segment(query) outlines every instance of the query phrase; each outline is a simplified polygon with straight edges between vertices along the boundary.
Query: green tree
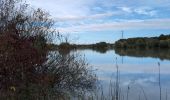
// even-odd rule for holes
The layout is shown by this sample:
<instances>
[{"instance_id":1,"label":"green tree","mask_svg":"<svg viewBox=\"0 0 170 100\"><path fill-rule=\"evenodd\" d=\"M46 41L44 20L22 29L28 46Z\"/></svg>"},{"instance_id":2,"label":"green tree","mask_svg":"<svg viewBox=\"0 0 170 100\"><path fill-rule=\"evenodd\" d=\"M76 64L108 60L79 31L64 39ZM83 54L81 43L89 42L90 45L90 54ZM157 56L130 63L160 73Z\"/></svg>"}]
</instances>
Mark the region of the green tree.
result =
<instances>
[{"instance_id":1,"label":"green tree","mask_svg":"<svg viewBox=\"0 0 170 100\"><path fill-rule=\"evenodd\" d=\"M145 41L142 39L137 39L136 42L136 46L142 48L146 47Z\"/></svg>"},{"instance_id":2,"label":"green tree","mask_svg":"<svg viewBox=\"0 0 170 100\"><path fill-rule=\"evenodd\" d=\"M168 42L165 40L160 40L159 47L162 48L168 48Z\"/></svg>"}]
</instances>

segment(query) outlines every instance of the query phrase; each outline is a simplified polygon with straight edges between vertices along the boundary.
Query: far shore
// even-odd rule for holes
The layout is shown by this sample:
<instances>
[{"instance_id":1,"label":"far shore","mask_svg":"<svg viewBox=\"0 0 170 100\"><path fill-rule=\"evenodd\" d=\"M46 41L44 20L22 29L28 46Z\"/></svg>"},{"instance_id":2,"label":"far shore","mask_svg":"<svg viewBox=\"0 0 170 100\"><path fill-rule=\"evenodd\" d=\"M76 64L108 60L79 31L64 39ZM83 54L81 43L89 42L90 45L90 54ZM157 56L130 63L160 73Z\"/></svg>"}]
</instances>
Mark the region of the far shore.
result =
<instances>
[{"instance_id":1,"label":"far shore","mask_svg":"<svg viewBox=\"0 0 170 100\"><path fill-rule=\"evenodd\" d=\"M67 42L63 42L58 45L56 44L48 44L49 51L50 50L64 50L81 49L86 49L101 50L118 49L118 48L121 49L169 49L170 47L170 35L161 35L158 37L149 37L151 38L145 37L139 37L135 38L121 39L119 40L114 43L98 42L100 43L90 44L71 44Z\"/></svg>"}]
</instances>

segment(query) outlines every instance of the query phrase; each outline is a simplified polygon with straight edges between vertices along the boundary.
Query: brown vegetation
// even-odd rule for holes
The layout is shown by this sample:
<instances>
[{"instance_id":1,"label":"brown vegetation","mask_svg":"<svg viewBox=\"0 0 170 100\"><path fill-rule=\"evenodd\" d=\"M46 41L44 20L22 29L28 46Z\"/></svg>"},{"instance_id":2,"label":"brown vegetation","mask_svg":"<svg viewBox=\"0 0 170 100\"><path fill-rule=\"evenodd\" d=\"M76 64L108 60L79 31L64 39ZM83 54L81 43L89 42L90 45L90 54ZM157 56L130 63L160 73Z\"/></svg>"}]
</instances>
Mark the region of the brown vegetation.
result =
<instances>
[{"instance_id":1,"label":"brown vegetation","mask_svg":"<svg viewBox=\"0 0 170 100\"><path fill-rule=\"evenodd\" d=\"M0 99L10 99L14 100L23 99L40 100L45 99L49 99L49 95L52 98L56 97L60 98L59 94L66 95L66 93L62 94L63 91L72 90L75 88L92 88L96 79L94 75L88 70L86 62L78 56L68 54L66 55L60 54L56 52L52 52L48 51L48 47L47 43L50 43L53 38L52 35L56 32L51 29L55 21L49 18L49 14L45 12L40 9L35 10L31 10L27 4L19 2L21 0L1 0L0 3L0 63Z\"/></svg>"}]
</instances>

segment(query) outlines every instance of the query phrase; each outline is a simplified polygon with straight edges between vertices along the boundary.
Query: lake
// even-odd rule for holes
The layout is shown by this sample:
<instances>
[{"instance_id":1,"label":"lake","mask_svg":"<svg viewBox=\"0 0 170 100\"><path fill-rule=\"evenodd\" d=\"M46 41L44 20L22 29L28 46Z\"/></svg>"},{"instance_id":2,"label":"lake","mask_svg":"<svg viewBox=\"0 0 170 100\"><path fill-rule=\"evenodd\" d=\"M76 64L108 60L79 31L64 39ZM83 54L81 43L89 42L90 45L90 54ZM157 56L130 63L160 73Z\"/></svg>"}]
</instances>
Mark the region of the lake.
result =
<instances>
[{"instance_id":1,"label":"lake","mask_svg":"<svg viewBox=\"0 0 170 100\"><path fill-rule=\"evenodd\" d=\"M25 100L25 98L32 100L69 100L169 100L170 96L170 59L170 50L166 49L120 49L102 50L80 49L72 51L64 49L67 51L48 51L48 56L44 55L41 59L42 59L42 64L37 65L36 61L34 65L30 65L35 60L31 58L28 60L20 60L20 56L16 57L12 55L8 55L8 60L3 61L4 57L2 55L1 73L0 77L2 81L0 81L1 90L0 93L0 99L5 100L10 100L10 98L15 98L11 100ZM27 58L31 55L25 55L24 58ZM14 60L18 57L19 61ZM17 66L17 70L13 69ZM21 64L25 64L24 66Z\"/></svg>"},{"instance_id":2,"label":"lake","mask_svg":"<svg viewBox=\"0 0 170 100\"><path fill-rule=\"evenodd\" d=\"M156 50L136 50L136 52L131 50L130 49L127 53L127 50L123 51L119 50L109 50L106 52L99 52L91 50L78 50L79 54L85 55L85 57L87 61L92 67L98 78L100 84L102 88L103 93L106 98L111 96L111 92L117 91L119 95L120 100L160 100L160 93L161 95L162 100L168 100L170 95L170 65L169 54L169 50L162 50L164 51L159 50L155 51ZM146 54L141 55L139 55L143 53L142 52ZM113 87L113 89L110 88ZM129 52L132 51L131 53Z\"/></svg>"}]
</instances>

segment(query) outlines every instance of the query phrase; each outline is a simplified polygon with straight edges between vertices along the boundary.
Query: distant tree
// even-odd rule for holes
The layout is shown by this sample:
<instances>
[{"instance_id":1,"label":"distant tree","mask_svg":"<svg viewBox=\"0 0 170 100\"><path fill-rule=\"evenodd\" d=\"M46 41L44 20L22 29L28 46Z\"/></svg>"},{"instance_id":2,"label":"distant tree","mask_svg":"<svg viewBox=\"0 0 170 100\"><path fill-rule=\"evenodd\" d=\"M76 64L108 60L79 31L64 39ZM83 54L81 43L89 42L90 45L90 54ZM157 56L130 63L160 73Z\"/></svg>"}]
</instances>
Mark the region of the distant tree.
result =
<instances>
[{"instance_id":1,"label":"distant tree","mask_svg":"<svg viewBox=\"0 0 170 100\"><path fill-rule=\"evenodd\" d=\"M151 39L147 41L147 46L150 48L155 48L159 47L159 40L157 39Z\"/></svg>"},{"instance_id":2,"label":"distant tree","mask_svg":"<svg viewBox=\"0 0 170 100\"><path fill-rule=\"evenodd\" d=\"M166 40L167 36L166 36L163 34L162 33L159 37L159 40Z\"/></svg>"},{"instance_id":3,"label":"distant tree","mask_svg":"<svg viewBox=\"0 0 170 100\"><path fill-rule=\"evenodd\" d=\"M98 42L100 43L96 43L96 46L100 48L107 48L107 43L105 42Z\"/></svg>"},{"instance_id":4,"label":"distant tree","mask_svg":"<svg viewBox=\"0 0 170 100\"><path fill-rule=\"evenodd\" d=\"M169 49L170 47L170 39L167 40L168 44Z\"/></svg>"},{"instance_id":5,"label":"distant tree","mask_svg":"<svg viewBox=\"0 0 170 100\"><path fill-rule=\"evenodd\" d=\"M160 35L159 37L154 37L146 38L148 37L140 38L133 38L125 39L121 39L115 42L115 47L118 48L139 48L137 47L144 48L159 48L157 47L164 48L169 48L170 46L170 40L169 42L170 38L170 35L162 35L164 34Z\"/></svg>"},{"instance_id":6,"label":"distant tree","mask_svg":"<svg viewBox=\"0 0 170 100\"><path fill-rule=\"evenodd\" d=\"M136 46L142 48L144 48L146 45L144 40L142 39L137 39L136 42Z\"/></svg>"},{"instance_id":7,"label":"distant tree","mask_svg":"<svg viewBox=\"0 0 170 100\"><path fill-rule=\"evenodd\" d=\"M168 48L168 41L164 40L160 40L159 47L162 48Z\"/></svg>"},{"instance_id":8,"label":"distant tree","mask_svg":"<svg viewBox=\"0 0 170 100\"><path fill-rule=\"evenodd\" d=\"M122 46L120 41L116 41L115 44L116 49L117 48L121 48Z\"/></svg>"},{"instance_id":9,"label":"distant tree","mask_svg":"<svg viewBox=\"0 0 170 100\"><path fill-rule=\"evenodd\" d=\"M59 44L58 49L60 53L60 54L65 55L69 54L72 48L72 47L73 46L68 43L64 43L66 42Z\"/></svg>"}]
</instances>

